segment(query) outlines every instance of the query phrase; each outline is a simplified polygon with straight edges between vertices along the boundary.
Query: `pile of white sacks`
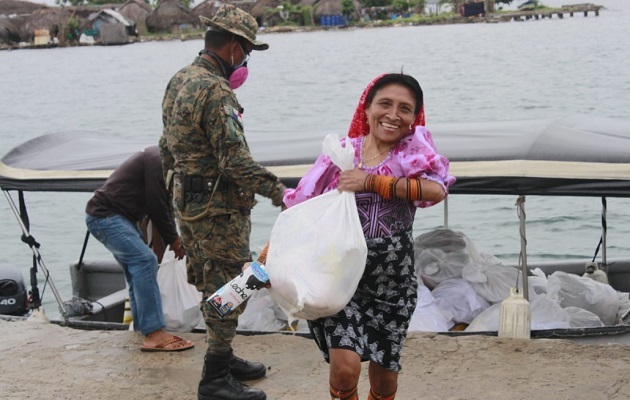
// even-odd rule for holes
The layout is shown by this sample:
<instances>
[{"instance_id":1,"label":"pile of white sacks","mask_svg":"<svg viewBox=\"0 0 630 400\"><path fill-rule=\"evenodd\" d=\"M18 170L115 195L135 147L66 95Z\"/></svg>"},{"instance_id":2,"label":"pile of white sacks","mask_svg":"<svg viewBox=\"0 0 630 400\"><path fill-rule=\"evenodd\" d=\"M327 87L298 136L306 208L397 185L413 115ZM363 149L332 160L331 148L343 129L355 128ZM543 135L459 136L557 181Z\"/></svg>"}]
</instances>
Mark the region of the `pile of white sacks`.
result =
<instances>
[{"instance_id":1,"label":"pile of white sacks","mask_svg":"<svg viewBox=\"0 0 630 400\"><path fill-rule=\"evenodd\" d=\"M492 255L478 251L470 239L460 232L440 228L417 237L414 242L416 272L419 278L418 303L410 324L410 331L445 332L457 324L467 324L465 331L498 331L500 303L509 296L510 288L516 286L517 280L522 288L522 274L516 267L508 266ZM611 326L619 324L621 318L630 308L629 293L618 292L609 285L584 277L559 271L547 276L537 268L528 279L532 330L559 329Z\"/></svg>"},{"instance_id":2,"label":"pile of white sacks","mask_svg":"<svg viewBox=\"0 0 630 400\"><path fill-rule=\"evenodd\" d=\"M466 331L494 332L498 331L500 303L509 296L511 287L522 286L521 272L515 267L507 265L492 255L478 251L473 242L463 233L447 229L438 229L419 236L414 241L416 272L419 284L417 306L411 321L409 331L447 332L457 324L467 325ZM630 310L629 294L615 291L610 285L598 282L592 279L558 271L548 277L538 268L528 280L532 330L561 329L612 326L623 323L620 318ZM252 331L276 331L288 329L287 317L275 303L266 289L261 289L250 298L246 309L239 319L238 329ZM293 327L299 332L308 332L306 321L300 320Z\"/></svg>"}]
</instances>

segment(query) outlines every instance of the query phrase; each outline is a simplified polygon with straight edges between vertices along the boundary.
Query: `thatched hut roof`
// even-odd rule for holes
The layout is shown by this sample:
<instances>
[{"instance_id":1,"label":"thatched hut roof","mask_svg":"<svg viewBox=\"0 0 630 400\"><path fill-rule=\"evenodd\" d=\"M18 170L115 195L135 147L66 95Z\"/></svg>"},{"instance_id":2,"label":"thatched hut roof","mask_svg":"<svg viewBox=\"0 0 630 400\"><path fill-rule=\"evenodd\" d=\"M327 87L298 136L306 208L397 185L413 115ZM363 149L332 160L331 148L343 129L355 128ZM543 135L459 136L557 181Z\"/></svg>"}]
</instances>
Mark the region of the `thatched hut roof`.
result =
<instances>
[{"instance_id":1,"label":"thatched hut roof","mask_svg":"<svg viewBox=\"0 0 630 400\"><path fill-rule=\"evenodd\" d=\"M235 6L241 9L246 12L251 14L251 12L252 8L256 5L257 1L258 0L225 0L225 3L227 3Z\"/></svg>"},{"instance_id":2,"label":"thatched hut roof","mask_svg":"<svg viewBox=\"0 0 630 400\"><path fill-rule=\"evenodd\" d=\"M145 2L141 0L127 0L117 11L122 14L125 18L132 20L137 23L140 21L144 21L154 10Z\"/></svg>"},{"instance_id":3,"label":"thatched hut roof","mask_svg":"<svg viewBox=\"0 0 630 400\"><path fill-rule=\"evenodd\" d=\"M0 0L0 15L13 15L32 14L36 10L44 8L48 8L46 5L19 0Z\"/></svg>"},{"instance_id":4,"label":"thatched hut roof","mask_svg":"<svg viewBox=\"0 0 630 400\"><path fill-rule=\"evenodd\" d=\"M266 9L271 8L275 9L278 6L283 3L283 0L258 0L252 8L249 13L256 18L260 18L264 17Z\"/></svg>"},{"instance_id":5,"label":"thatched hut roof","mask_svg":"<svg viewBox=\"0 0 630 400\"><path fill-rule=\"evenodd\" d=\"M199 26L200 24L199 20L194 17L189 9L182 4L179 0L162 0L151 14L146 19L147 28L152 32L172 32L177 30L181 24L193 26Z\"/></svg>"},{"instance_id":6,"label":"thatched hut roof","mask_svg":"<svg viewBox=\"0 0 630 400\"><path fill-rule=\"evenodd\" d=\"M20 42L19 29L15 24L13 18L2 17L0 19L0 44L16 43Z\"/></svg>"},{"instance_id":7,"label":"thatched hut roof","mask_svg":"<svg viewBox=\"0 0 630 400\"><path fill-rule=\"evenodd\" d=\"M342 0L320 0L313 4L313 16L317 19L324 15L341 15L343 9L342 4ZM353 2L357 11L362 7L358 0L353 0Z\"/></svg>"},{"instance_id":8,"label":"thatched hut roof","mask_svg":"<svg viewBox=\"0 0 630 400\"><path fill-rule=\"evenodd\" d=\"M200 16L204 16L210 18L214 15L219 8L226 3L220 0L206 0L193 8L192 13L197 19Z\"/></svg>"},{"instance_id":9,"label":"thatched hut roof","mask_svg":"<svg viewBox=\"0 0 630 400\"><path fill-rule=\"evenodd\" d=\"M323 15L338 15L342 14L342 0L319 0L313 7L313 13L315 17L320 17Z\"/></svg>"},{"instance_id":10,"label":"thatched hut roof","mask_svg":"<svg viewBox=\"0 0 630 400\"><path fill-rule=\"evenodd\" d=\"M91 29L91 25L90 16L96 15L103 10L110 9L114 8L110 5L99 5L95 6L67 6L64 8L70 15L70 17L74 19L78 22L81 29Z\"/></svg>"},{"instance_id":11,"label":"thatched hut roof","mask_svg":"<svg viewBox=\"0 0 630 400\"><path fill-rule=\"evenodd\" d=\"M22 32L22 37L31 35L35 29L48 29L51 35L58 34L67 29L70 16L69 13L59 8L47 8L45 9L40 9L33 12L33 13L24 26L24 32Z\"/></svg>"},{"instance_id":12,"label":"thatched hut roof","mask_svg":"<svg viewBox=\"0 0 630 400\"><path fill-rule=\"evenodd\" d=\"M138 34L143 35L147 33L148 29L146 25L146 18L154 11L148 4L141 0L128 0L118 9L119 13L129 20L133 21L135 23Z\"/></svg>"}]
</instances>

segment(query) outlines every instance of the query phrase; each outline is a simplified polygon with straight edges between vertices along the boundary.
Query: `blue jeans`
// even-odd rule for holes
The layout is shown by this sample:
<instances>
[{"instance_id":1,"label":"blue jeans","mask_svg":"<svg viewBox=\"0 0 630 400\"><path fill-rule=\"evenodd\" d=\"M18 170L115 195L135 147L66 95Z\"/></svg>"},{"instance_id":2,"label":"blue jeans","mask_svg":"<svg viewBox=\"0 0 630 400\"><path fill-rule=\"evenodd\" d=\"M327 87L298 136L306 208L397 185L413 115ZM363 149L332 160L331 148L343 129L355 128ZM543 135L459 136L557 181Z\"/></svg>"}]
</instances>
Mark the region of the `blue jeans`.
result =
<instances>
[{"instance_id":1,"label":"blue jeans","mask_svg":"<svg viewBox=\"0 0 630 400\"><path fill-rule=\"evenodd\" d=\"M157 274L158 264L156 255L144 242L140 231L136 224L126 218L119 215L102 218L96 218L86 213L86 224L91 234L104 245L113 255L124 271L129 290L129 297L132 314L134 329L146 335L160 329L165 326L159 287L157 281Z\"/></svg>"}]
</instances>

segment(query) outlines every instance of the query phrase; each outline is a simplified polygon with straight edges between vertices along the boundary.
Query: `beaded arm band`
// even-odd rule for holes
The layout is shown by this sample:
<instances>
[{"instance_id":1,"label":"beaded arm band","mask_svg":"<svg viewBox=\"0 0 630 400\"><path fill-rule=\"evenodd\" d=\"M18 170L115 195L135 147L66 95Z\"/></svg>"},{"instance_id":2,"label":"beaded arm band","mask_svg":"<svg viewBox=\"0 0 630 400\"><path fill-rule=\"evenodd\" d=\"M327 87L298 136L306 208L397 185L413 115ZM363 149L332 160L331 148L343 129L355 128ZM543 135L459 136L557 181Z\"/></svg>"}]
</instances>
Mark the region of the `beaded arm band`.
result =
<instances>
[{"instance_id":1,"label":"beaded arm band","mask_svg":"<svg viewBox=\"0 0 630 400\"><path fill-rule=\"evenodd\" d=\"M410 179L368 174L364 182L364 191L369 191L377 193L387 200L397 197L409 201L422 200L422 189L421 180L418 178L414 178ZM396 189L399 181L404 179L407 182L405 197L398 196Z\"/></svg>"}]
</instances>

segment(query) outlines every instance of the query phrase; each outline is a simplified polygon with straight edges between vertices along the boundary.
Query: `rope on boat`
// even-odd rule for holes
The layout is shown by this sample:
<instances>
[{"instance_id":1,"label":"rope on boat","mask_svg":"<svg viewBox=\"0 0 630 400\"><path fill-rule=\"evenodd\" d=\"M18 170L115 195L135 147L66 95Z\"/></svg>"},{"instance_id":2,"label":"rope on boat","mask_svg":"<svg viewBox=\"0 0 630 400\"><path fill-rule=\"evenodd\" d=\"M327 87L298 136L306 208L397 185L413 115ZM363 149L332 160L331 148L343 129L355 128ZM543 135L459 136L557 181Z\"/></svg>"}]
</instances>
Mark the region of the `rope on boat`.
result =
<instances>
[{"instance_id":1,"label":"rope on boat","mask_svg":"<svg viewBox=\"0 0 630 400\"><path fill-rule=\"evenodd\" d=\"M519 218L519 232L520 236L521 248L519 258L519 265L523 278L523 297L529 301L528 290L528 278L527 257L526 248L527 242L525 225L526 215L524 207L525 199L525 195L520 195L517 200L515 204L517 208L517 214ZM518 283L519 275L517 272L517 289L518 287Z\"/></svg>"},{"instance_id":2,"label":"rope on boat","mask_svg":"<svg viewBox=\"0 0 630 400\"><path fill-rule=\"evenodd\" d=\"M592 261L594 264L601 247L602 253L602 262L603 270L608 276L608 268L609 266L607 262L607 247L606 243L607 235L607 201L606 197L602 197L602 210L601 217L602 233L599 241L597 245L593 256Z\"/></svg>"}]
</instances>

